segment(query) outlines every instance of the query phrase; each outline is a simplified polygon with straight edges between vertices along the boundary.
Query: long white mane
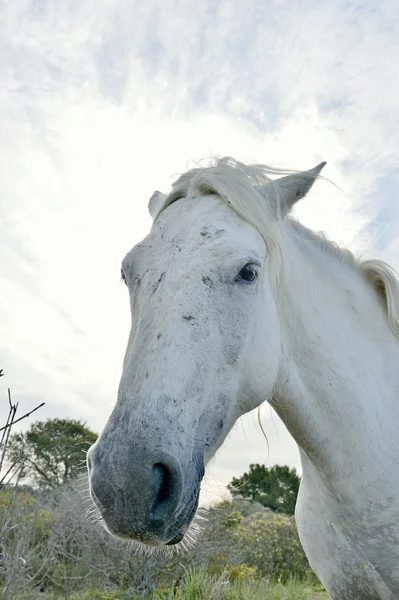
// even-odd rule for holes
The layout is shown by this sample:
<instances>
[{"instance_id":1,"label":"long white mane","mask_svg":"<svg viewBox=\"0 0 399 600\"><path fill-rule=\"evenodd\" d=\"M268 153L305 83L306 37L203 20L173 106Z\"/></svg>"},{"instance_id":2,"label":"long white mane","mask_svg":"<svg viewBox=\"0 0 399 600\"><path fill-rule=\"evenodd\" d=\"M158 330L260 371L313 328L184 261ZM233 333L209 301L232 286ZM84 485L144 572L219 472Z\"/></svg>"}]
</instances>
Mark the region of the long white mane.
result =
<instances>
[{"instance_id":1,"label":"long white mane","mask_svg":"<svg viewBox=\"0 0 399 600\"><path fill-rule=\"evenodd\" d=\"M287 229L277 207L265 201L255 187L267 183L273 186L273 177L290 174L294 172L259 164L246 165L229 157L213 160L210 166L194 168L180 176L172 187L172 191L165 197L156 217L171 204L181 198L191 199L211 194L216 194L227 203L229 207L243 219L254 226L263 237L268 252L269 264L269 275L275 291L281 291L283 280L283 259L286 247ZM314 232L295 222L292 217L288 217L295 230L326 250L338 260L352 266L354 270L367 280L380 296L385 306L389 324L395 336L399 339L399 281L393 268L381 260L359 260L349 251L328 240L323 234ZM278 198L278 186L274 185L274 196Z\"/></svg>"}]
</instances>

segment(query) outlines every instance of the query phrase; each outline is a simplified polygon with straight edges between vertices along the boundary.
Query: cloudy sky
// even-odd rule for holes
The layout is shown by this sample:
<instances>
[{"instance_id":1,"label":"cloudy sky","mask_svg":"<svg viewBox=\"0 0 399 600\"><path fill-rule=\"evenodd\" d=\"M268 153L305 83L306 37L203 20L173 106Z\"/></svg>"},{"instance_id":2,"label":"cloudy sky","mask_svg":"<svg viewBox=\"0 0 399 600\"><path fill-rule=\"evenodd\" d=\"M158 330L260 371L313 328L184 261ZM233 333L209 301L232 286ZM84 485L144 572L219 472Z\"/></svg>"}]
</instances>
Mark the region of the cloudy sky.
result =
<instances>
[{"instance_id":1,"label":"cloudy sky","mask_svg":"<svg viewBox=\"0 0 399 600\"><path fill-rule=\"evenodd\" d=\"M398 197L399 123L399 3L395 0L366 1L316 0L202 0L14 0L0 4L0 362L7 376L1 379L0 419L5 418L7 385L24 411L46 401L37 418L68 417L82 419L95 431L101 431L114 403L130 321L126 289L119 282L121 258L150 229L147 202L155 188L167 192L174 174L185 171L190 162L211 155L231 155L238 159L308 169L324 159L329 162L323 173L339 187L320 183L296 211L302 221L356 251L385 259L399 269L399 201ZM221 485L245 470L251 462L280 463L300 467L296 446L267 404L262 409L262 420L270 442L270 455L252 413L238 423L209 469L208 493L218 495Z\"/></svg>"}]
</instances>

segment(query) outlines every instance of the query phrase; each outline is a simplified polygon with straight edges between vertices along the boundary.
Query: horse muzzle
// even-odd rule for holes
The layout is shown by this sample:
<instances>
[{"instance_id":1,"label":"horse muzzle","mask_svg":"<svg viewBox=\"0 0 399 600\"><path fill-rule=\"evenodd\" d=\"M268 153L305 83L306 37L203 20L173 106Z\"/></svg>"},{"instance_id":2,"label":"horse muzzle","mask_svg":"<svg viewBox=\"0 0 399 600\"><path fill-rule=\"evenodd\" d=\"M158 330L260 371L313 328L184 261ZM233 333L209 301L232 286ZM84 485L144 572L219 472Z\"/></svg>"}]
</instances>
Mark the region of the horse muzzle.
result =
<instances>
[{"instance_id":1,"label":"horse muzzle","mask_svg":"<svg viewBox=\"0 0 399 600\"><path fill-rule=\"evenodd\" d=\"M147 545L173 545L181 541L195 516L198 503L200 480L187 486L181 466L177 460L168 453L159 451L157 455L141 454L141 456L131 456L129 462L118 457L114 465L108 453L107 458L97 443L88 453L88 463L91 498L99 510L106 526L110 533L125 539L135 540ZM185 497L182 490L192 489L189 497Z\"/></svg>"}]
</instances>

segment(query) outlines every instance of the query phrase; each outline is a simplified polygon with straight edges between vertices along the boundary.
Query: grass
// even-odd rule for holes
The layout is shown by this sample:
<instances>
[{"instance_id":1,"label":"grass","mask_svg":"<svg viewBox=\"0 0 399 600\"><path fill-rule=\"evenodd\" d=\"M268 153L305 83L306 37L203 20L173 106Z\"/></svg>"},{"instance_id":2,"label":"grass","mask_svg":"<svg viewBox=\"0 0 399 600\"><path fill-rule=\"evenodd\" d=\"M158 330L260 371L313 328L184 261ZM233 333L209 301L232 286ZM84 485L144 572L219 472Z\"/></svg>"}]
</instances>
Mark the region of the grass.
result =
<instances>
[{"instance_id":1,"label":"grass","mask_svg":"<svg viewBox=\"0 0 399 600\"><path fill-rule=\"evenodd\" d=\"M293 580L284 585L280 583L275 583L262 580L249 579L244 581L235 581L231 582L225 574L218 576L210 576L205 569L187 569L184 577L175 590L165 589L159 589L144 596L138 596L133 592L118 590L103 590L91 588L77 594L59 596L52 594L29 595L29 600L35 600L39 597L43 600L329 600L326 592L320 591L316 588ZM21 596L14 600L28 600L28 597Z\"/></svg>"},{"instance_id":2,"label":"grass","mask_svg":"<svg viewBox=\"0 0 399 600\"><path fill-rule=\"evenodd\" d=\"M211 576L203 569L198 570L188 569L181 584L173 593L159 591L152 595L151 600L328 600L327 593L319 592L293 580L285 585L278 583L272 583L265 580L248 579L248 580L231 582L225 575L219 577Z\"/></svg>"}]
</instances>

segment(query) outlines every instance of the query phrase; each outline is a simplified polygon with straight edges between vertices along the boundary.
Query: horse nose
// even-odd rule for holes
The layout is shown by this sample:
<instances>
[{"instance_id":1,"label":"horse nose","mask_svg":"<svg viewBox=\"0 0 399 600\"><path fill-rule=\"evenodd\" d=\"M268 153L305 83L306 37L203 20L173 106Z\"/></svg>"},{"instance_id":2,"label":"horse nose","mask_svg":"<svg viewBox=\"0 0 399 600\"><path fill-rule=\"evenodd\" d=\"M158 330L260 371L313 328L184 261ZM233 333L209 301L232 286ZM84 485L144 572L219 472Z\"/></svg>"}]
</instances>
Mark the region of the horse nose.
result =
<instances>
[{"instance_id":1,"label":"horse nose","mask_svg":"<svg viewBox=\"0 0 399 600\"><path fill-rule=\"evenodd\" d=\"M106 524L113 533L142 541L146 543L153 541L168 541L168 531L175 520L174 516L182 493L182 475L180 465L173 457L167 456L158 457L156 461L145 460L144 456L136 459L128 470L120 467L112 469L110 464L96 464L95 454L91 453L87 464L91 463L90 478L90 486L93 499L97 505Z\"/></svg>"}]
</instances>

